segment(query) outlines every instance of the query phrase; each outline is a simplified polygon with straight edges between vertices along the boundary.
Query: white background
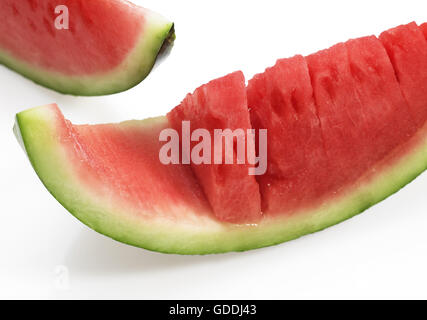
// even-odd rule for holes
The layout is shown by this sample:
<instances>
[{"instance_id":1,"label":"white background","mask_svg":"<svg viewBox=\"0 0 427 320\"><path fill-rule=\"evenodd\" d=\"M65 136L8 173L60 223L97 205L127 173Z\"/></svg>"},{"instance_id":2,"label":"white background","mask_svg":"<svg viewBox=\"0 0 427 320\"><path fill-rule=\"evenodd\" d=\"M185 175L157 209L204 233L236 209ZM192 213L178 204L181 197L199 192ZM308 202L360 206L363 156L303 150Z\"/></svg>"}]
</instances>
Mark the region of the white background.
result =
<instances>
[{"instance_id":1,"label":"white background","mask_svg":"<svg viewBox=\"0 0 427 320\"><path fill-rule=\"evenodd\" d=\"M427 298L427 174L423 175L399 193L357 217L325 231L279 246L245 253L200 257L171 256L153 253L121 244L100 235L81 224L56 202L40 183L12 133L14 114L24 109L56 101L68 118L77 123L113 122L162 115L180 102L187 92L212 79L240 69L249 77L274 63L275 59L291 56L297 53L308 54L349 38L372 34L403 23L427 21L427 1L391 1L317 1L181 0L147 0L136 2L161 13L176 22L177 40L172 54L140 85L124 93L106 97L82 98L62 95L38 86L0 65L0 156L0 298L103 298L190 299L205 298L220 299L349 298Z\"/></svg>"}]
</instances>

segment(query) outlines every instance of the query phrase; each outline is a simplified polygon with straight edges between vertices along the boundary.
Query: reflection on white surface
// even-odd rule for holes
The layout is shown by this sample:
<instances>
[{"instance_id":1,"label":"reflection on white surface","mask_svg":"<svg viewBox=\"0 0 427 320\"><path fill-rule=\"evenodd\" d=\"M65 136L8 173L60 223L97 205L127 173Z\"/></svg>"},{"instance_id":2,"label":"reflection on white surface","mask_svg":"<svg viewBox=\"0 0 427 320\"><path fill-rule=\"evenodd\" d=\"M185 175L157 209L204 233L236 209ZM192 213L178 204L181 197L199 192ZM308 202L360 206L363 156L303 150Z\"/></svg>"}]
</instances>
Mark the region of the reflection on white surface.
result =
<instances>
[{"instance_id":1,"label":"reflection on white surface","mask_svg":"<svg viewBox=\"0 0 427 320\"><path fill-rule=\"evenodd\" d=\"M72 270L80 275L91 276L97 276L142 274L153 273L170 270L177 270L181 268L193 267L199 264L208 264L214 268L216 263L218 263L236 258L236 254L215 255L203 256L191 256L169 255L152 252L142 249L126 245L100 235L90 229L82 232L71 246L65 258L65 264Z\"/></svg>"}]
</instances>

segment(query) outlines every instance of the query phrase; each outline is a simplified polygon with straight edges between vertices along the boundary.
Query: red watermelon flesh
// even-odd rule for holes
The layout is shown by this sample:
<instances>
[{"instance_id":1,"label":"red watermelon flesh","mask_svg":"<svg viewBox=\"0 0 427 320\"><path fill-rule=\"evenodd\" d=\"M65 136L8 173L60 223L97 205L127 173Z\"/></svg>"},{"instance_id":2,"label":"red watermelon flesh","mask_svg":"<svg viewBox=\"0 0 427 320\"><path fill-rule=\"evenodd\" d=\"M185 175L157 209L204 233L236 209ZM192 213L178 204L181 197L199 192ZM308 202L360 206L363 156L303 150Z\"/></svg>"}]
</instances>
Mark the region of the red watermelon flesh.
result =
<instances>
[{"instance_id":1,"label":"red watermelon flesh","mask_svg":"<svg viewBox=\"0 0 427 320\"><path fill-rule=\"evenodd\" d=\"M384 32L380 36L381 41L388 53L398 79L402 92L408 103L412 115L415 120L418 127L423 126L427 117L427 42L420 28L415 23L411 23L397 27Z\"/></svg>"},{"instance_id":2,"label":"red watermelon flesh","mask_svg":"<svg viewBox=\"0 0 427 320\"><path fill-rule=\"evenodd\" d=\"M365 37L340 44L307 57L307 64L302 57L280 60L275 66L256 76L248 84L248 101L254 128L268 128L269 140L269 164L267 174L258 178L263 200L263 209L269 214L294 212L311 205L316 205L321 201L340 192L367 172L369 168L380 161L399 145L403 143L416 132L416 127L408 111L408 106L401 93L392 65L384 48L376 37Z\"/></svg>"},{"instance_id":3,"label":"red watermelon flesh","mask_svg":"<svg viewBox=\"0 0 427 320\"><path fill-rule=\"evenodd\" d=\"M420 27L426 39L427 39L427 23L425 23L420 26Z\"/></svg>"},{"instance_id":4,"label":"red watermelon flesh","mask_svg":"<svg viewBox=\"0 0 427 320\"><path fill-rule=\"evenodd\" d=\"M367 139L365 148L369 145L367 164L369 166L383 158L393 149L404 142L415 133L416 127L413 119L410 114L408 105L401 92L393 67L387 54L380 41L375 36L372 36L351 40L345 43L348 50L350 69L353 79L353 85L357 92L357 96L362 108L360 111L363 116L363 129L366 133Z\"/></svg>"},{"instance_id":5,"label":"red watermelon flesh","mask_svg":"<svg viewBox=\"0 0 427 320\"><path fill-rule=\"evenodd\" d=\"M247 130L252 129L247 104L245 80L242 72L236 72L224 77L213 81L199 88L192 94L187 95L182 103L168 114L168 118L172 127L179 132L181 139L189 139L182 136L182 121L190 121L191 131L198 129L207 129L211 136L211 164L196 164L191 160L191 167L203 189L211 205L216 216L222 221L236 223L255 223L262 218L259 187L254 176L249 175L249 168L254 166L249 164L246 156L245 164L236 164L236 144L234 143L233 150L234 164L225 164L225 150L223 154L223 164L214 164L214 130L219 129L244 130L245 140L248 140ZM191 146L193 147L199 142L192 142Z\"/></svg>"},{"instance_id":6,"label":"red watermelon flesh","mask_svg":"<svg viewBox=\"0 0 427 320\"><path fill-rule=\"evenodd\" d=\"M350 183L355 181L371 167L391 152L394 148L408 139L415 131L413 121L408 114L408 107L399 89L399 85L395 76L394 71L386 52L379 41L374 37L365 37L341 44L307 57L309 67L312 80L315 99L321 124L325 146L330 164L330 168L336 174L330 174L332 191L337 192Z\"/></svg>"},{"instance_id":7,"label":"red watermelon flesh","mask_svg":"<svg viewBox=\"0 0 427 320\"><path fill-rule=\"evenodd\" d=\"M268 212L286 211L300 205L309 199L314 199L319 196L320 189L318 184L323 183L324 179L312 179L316 176L319 176L325 172L326 159L322 141L322 135L314 101L312 88L306 62L302 56L296 56L292 58L279 60L275 66L256 76L249 82L247 92L252 124L255 129L268 129L268 166L266 174L257 177L260 187L263 203L263 211ZM295 189L302 192L295 193Z\"/></svg>"},{"instance_id":8,"label":"red watermelon flesh","mask_svg":"<svg viewBox=\"0 0 427 320\"><path fill-rule=\"evenodd\" d=\"M168 44L174 37L173 24L154 12L123 0L1 0L0 5L0 63L5 65L38 83L61 92L79 95L93 95L110 94L128 89L143 80L151 70L162 46ZM67 15L69 19L62 19Z\"/></svg>"},{"instance_id":9,"label":"red watermelon flesh","mask_svg":"<svg viewBox=\"0 0 427 320\"><path fill-rule=\"evenodd\" d=\"M56 115L56 129L62 144L67 151L67 155L81 181L89 188L100 195L108 193L113 200L125 204L127 209L140 214L155 214L159 215L164 214L173 219L175 211L181 207L193 208L202 215L211 212L201 189L189 168L183 165L167 166L161 164L158 159L161 145L158 138L161 131L169 126L163 118L140 121L130 121L117 124L87 125L73 125L63 117L56 104L50 108ZM182 217L182 212L178 214Z\"/></svg>"},{"instance_id":10,"label":"red watermelon flesh","mask_svg":"<svg viewBox=\"0 0 427 320\"><path fill-rule=\"evenodd\" d=\"M366 150L366 142L368 138L364 121L363 108L354 85L353 77L351 73L348 57L348 51L345 44L341 43L330 48L311 55L306 58L308 65L312 83L315 102L322 132L323 142L330 167L329 171L337 173L333 178L330 174L323 183L329 192L336 192L347 180L357 178L358 173L366 169L366 160L370 155L370 150Z\"/></svg>"},{"instance_id":11,"label":"red watermelon flesh","mask_svg":"<svg viewBox=\"0 0 427 320\"><path fill-rule=\"evenodd\" d=\"M135 6L127 5L123 7L123 2L117 1L107 1L92 0L88 1L80 0L41 1L37 0L18 1L14 0L2 0L0 19L4 22L0 23L0 45L8 49L18 57L30 63L35 63L41 67L54 70L61 66L61 72L71 75L89 74L95 72L102 72L118 65L128 53L124 48L131 48L144 24L144 16L135 11ZM70 15L69 24L69 32L56 29L54 23L57 16L54 9L59 5L67 5ZM78 64L75 60L75 57L82 57ZM126 27L127 33L119 32ZM29 29L25 19L29 19ZM37 36L41 34L47 35L44 37ZM135 28L128 28L129 24ZM21 41L15 41L18 37ZM108 38L112 41L104 41ZM41 50L44 54L40 55ZM86 40L90 39L90 43Z\"/></svg>"},{"instance_id":12,"label":"red watermelon flesh","mask_svg":"<svg viewBox=\"0 0 427 320\"><path fill-rule=\"evenodd\" d=\"M180 208L192 208L194 212L209 216L211 211L202 190L188 167L182 165L168 166L162 165L159 161L159 151L162 145L159 141L159 135L162 130L168 127L168 123L162 117L140 121L129 121L117 124L87 125L74 125L63 117L56 105L51 107L56 113L56 129L60 134L59 138L78 177L85 185L100 196L106 195L111 198L112 202L117 201L123 204L122 209L134 212L138 215L150 215L143 219L159 218L163 215L168 219L185 219Z\"/></svg>"},{"instance_id":13,"label":"red watermelon flesh","mask_svg":"<svg viewBox=\"0 0 427 320\"><path fill-rule=\"evenodd\" d=\"M72 141L80 151L77 155L81 159L75 162L81 164L80 171L82 180L88 182L92 179L97 183L101 181L103 185L128 204L132 204L138 212L167 212L169 218L173 218L174 208L183 205L197 209L195 212L211 212L202 191L189 168L182 166L164 166L159 163L158 156L161 145L158 139L160 131L165 128L164 124L147 128L133 127L131 122L117 125L76 125L70 128L70 133L73 137ZM93 185L94 190L99 190L99 186ZM90 175L96 172L96 176ZM166 197L169 201L163 201Z\"/></svg>"}]
</instances>

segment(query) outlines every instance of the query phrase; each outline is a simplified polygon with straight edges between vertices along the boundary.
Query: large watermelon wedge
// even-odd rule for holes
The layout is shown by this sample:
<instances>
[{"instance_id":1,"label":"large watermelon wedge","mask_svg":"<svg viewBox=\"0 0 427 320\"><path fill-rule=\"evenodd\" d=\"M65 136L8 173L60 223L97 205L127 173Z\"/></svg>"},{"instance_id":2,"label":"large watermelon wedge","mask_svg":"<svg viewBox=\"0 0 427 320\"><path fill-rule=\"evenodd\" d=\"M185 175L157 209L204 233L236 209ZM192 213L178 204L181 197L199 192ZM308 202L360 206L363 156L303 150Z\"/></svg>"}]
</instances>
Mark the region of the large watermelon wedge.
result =
<instances>
[{"instance_id":1,"label":"large watermelon wedge","mask_svg":"<svg viewBox=\"0 0 427 320\"><path fill-rule=\"evenodd\" d=\"M18 113L15 131L39 177L56 199L85 224L102 233L125 243L161 252L185 254L205 254L247 250L273 245L321 230L356 215L396 192L427 169L427 117L423 111L427 106L427 97L413 92L426 70L418 70L410 76L405 73L412 69L402 54L422 68L419 50L410 50L414 41L426 41L410 26L398 28L398 37L385 38L367 37L349 41L306 57L299 56L282 60L250 81L247 89L248 110L241 109L244 99L241 95L243 78L238 72L200 88L175 110L177 117L169 115L170 120L189 119L199 124L211 126L217 116L220 129L229 121L237 121L246 127L249 109L253 129L268 129L268 163L266 175L257 176L262 204L262 218L255 223L247 218L232 217L237 223L226 222L220 211L224 208L213 205L229 198L227 194L210 194L215 187L205 188L206 179L220 189L232 185L232 181L220 181L228 176L214 170L198 173L194 166L178 164L164 166L159 159L159 133L170 125L165 118L105 125L73 125L63 117L56 105L49 105ZM249 180L241 179L235 183L244 191ZM391 45L385 49L383 42L390 40ZM225 102L219 105L217 97Z\"/></svg>"},{"instance_id":2,"label":"large watermelon wedge","mask_svg":"<svg viewBox=\"0 0 427 320\"><path fill-rule=\"evenodd\" d=\"M161 16L144 8L138 7L124 0L29 0L25 1L4 0L0 1L0 63L5 65L40 84L63 93L78 95L105 95L127 90L142 81L150 72L162 47L169 46L175 37L173 24ZM64 14L69 14L66 21Z\"/></svg>"}]
</instances>

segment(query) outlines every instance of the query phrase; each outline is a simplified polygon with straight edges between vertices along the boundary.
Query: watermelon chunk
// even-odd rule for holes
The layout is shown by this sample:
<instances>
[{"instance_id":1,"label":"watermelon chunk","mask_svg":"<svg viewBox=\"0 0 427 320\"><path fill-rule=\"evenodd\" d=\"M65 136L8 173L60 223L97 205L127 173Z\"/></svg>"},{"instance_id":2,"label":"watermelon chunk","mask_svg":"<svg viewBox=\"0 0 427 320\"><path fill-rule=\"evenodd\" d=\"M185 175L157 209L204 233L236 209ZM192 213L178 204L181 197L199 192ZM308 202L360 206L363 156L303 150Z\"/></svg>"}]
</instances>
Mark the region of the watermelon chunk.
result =
<instances>
[{"instance_id":1,"label":"watermelon chunk","mask_svg":"<svg viewBox=\"0 0 427 320\"><path fill-rule=\"evenodd\" d=\"M308 184L315 183L314 174L324 172L327 164L320 125L313 97L313 93L306 61L301 55L288 59L279 60L275 66L256 76L249 81L247 92L252 124L256 130L268 129L268 166L266 174L257 177L259 183L263 201L263 211L268 213L289 211L310 199L316 198L319 191L315 184L307 188ZM305 190L296 194L295 190ZM318 179L318 181L323 183L324 179Z\"/></svg>"},{"instance_id":2,"label":"watermelon chunk","mask_svg":"<svg viewBox=\"0 0 427 320\"><path fill-rule=\"evenodd\" d=\"M365 169L365 160L368 152L364 147L367 139L365 130L363 130L364 124L364 117L362 112L362 106L357 95L350 70L348 58L348 52L345 44L341 43L329 49L321 51L307 57L307 61L313 87L313 91L322 133L323 142L325 147L327 157L333 159L338 157L339 160L333 162L334 170L338 172L344 172L353 171L354 166L364 166L356 171ZM335 187L343 184L347 177L339 176L337 181L332 178L327 180L333 181L334 186L327 186L333 190ZM354 174L351 179L358 178Z\"/></svg>"},{"instance_id":3,"label":"watermelon chunk","mask_svg":"<svg viewBox=\"0 0 427 320\"><path fill-rule=\"evenodd\" d=\"M425 23L420 26L420 27L426 39L427 39L427 23Z\"/></svg>"},{"instance_id":4,"label":"watermelon chunk","mask_svg":"<svg viewBox=\"0 0 427 320\"><path fill-rule=\"evenodd\" d=\"M376 163L381 160L417 130L409 113L409 108L401 93L392 65L382 44L377 38L372 36L349 41L344 44L340 44L307 57L308 65L301 56L282 60L262 74L255 76L248 84L248 98L253 127L269 129L269 166L267 174L258 178L263 200L263 209L266 214L289 214L303 210L308 206L314 206L331 197L331 193L340 194Z\"/></svg>"},{"instance_id":5,"label":"watermelon chunk","mask_svg":"<svg viewBox=\"0 0 427 320\"><path fill-rule=\"evenodd\" d=\"M248 163L246 153L244 164L237 164L237 146L233 145L233 164L226 164L225 159L226 150L222 151L221 164L215 164L214 131L218 129L223 130L229 129L233 131L237 129L243 130L244 138L243 142L246 147L248 136L246 131L252 129L247 104L245 80L242 72L237 72L213 81L199 88L192 94L187 95L182 103L168 114L171 127L181 134L181 141L186 138L189 142L191 137L183 137L183 121L189 121L193 132L198 129L205 129L209 131L211 139L211 156L209 164L196 164L191 160L191 166L201 185L216 215L220 220L235 223L253 223L261 220L261 203L259 189L255 177L249 175L249 168L254 166ZM199 142L193 140L191 150ZM233 138L235 144L238 138ZM223 146L226 140L222 139Z\"/></svg>"},{"instance_id":6,"label":"watermelon chunk","mask_svg":"<svg viewBox=\"0 0 427 320\"><path fill-rule=\"evenodd\" d=\"M367 147L370 140L367 162L375 163L384 157L392 150L407 140L408 136L412 136L416 130L415 120L410 114L410 109L400 89L393 67L387 54L380 41L375 36L371 36L348 41L346 45L348 51L350 68L353 80L353 85L356 90L358 99L362 108L360 112L364 115L363 122L364 122L360 128L365 131L368 139L365 143Z\"/></svg>"},{"instance_id":7,"label":"watermelon chunk","mask_svg":"<svg viewBox=\"0 0 427 320\"><path fill-rule=\"evenodd\" d=\"M2 0L0 4L0 63L22 74L35 82L63 93L78 95L101 95L119 92L130 88L142 81L150 72L162 47L170 44L174 38L173 24L155 13L122 0L64 0L24 1ZM64 24L63 14L68 14L68 26Z\"/></svg>"},{"instance_id":8,"label":"watermelon chunk","mask_svg":"<svg viewBox=\"0 0 427 320\"><path fill-rule=\"evenodd\" d=\"M399 81L402 92L409 105L412 116L416 120L419 127L423 126L427 116L427 42L420 28L414 23L400 26L384 32L380 35L380 39L387 51L389 55Z\"/></svg>"}]
</instances>

